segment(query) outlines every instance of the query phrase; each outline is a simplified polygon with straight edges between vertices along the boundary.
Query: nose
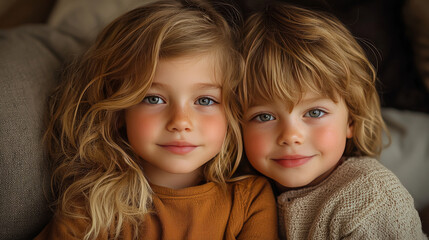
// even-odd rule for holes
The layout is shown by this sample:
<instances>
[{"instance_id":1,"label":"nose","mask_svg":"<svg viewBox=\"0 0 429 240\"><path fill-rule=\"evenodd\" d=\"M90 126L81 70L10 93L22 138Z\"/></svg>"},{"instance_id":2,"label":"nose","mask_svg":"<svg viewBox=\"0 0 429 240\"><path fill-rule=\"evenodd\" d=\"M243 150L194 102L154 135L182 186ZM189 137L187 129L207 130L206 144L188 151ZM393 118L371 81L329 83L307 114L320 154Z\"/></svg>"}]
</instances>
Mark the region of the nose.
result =
<instances>
[{"instance_id":1,"label":"nose","mask_svg":"<svg viewBox=\"0 0 429 240\"><path fill-rule=\"evenodd\" d=\"M191 116L191 111L185 106L176 106L178 105L171 107L170 114L170 118L166 126L168 131L173 132L191 131L193 127L192 125Z\"/></svg>"},{"instance_id":2,"label":"nose","mask_svg":"<svg viewBox=\"0 0 429 240\"><path fill-rule=\"evenodd\" d=\"M300 145L303 143L304 139L304 130L305 132L304 126L300 126L300 125L296 120L292 120L288 119L290 120L285 120L281 126L281 129L279 130L278 143L280 145Z\"/></svg>"}]
</instances>

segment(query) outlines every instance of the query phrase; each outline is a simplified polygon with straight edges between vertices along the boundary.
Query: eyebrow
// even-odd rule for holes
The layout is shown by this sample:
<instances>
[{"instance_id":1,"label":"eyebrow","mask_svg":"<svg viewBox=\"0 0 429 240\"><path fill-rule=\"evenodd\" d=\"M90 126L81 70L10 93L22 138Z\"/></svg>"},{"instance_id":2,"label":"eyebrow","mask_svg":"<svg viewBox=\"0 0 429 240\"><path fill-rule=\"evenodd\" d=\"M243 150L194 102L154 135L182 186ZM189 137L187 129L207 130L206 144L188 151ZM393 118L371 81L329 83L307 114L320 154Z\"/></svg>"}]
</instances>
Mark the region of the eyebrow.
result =
<instances>
[{"instance_id":1,"label":"eyebrow","mask_svg":"<svg viewBox=\"0 0 429 240\"><path fill-rule=\"evenodd\" d=\"M203 83L199 83L198 85L197 83L195 88L198 89L209 89L207 90L213 89L218 90L216 89L221 89L221 86L218 84Z\"/></svg>"},{"instance_id":2,"label":"eyebrow","mask_svg":"<svg viewBox=\"0 0 429 240\"><path fill-rule=\"evenodd\" d=\"M333 104L338 104L338 98L337 101L335 101L332 99L326 96L322 96L320 97L313 97L306 99L302 99L302 101L298 102L297 105L311 105L330 106ZM326 105L327 104L329 105Z\"/></svg>"},{"instance_id":3,"label":"eyebrow","mask_svg":"<svg viewBox=\"0 0 429 240\"><path fill-rule=\"evenodd\" d=\"M308 103L306 104L310 103L322 101L333 101L332 99L326 96L315 96L317 97L313 97L305 99L301 99L300 103Z\"/></svg>"},{"instance_id":4,"label":"eyebrow","mask_svg":"<svg viewBox=\"0 0 429 240\"><path fill-rule=\"evenodd\" d=\"M325 101L333 101L333 100L326 96L314 96L316 97L312 97L305 99L304 98L299 101L296 105L305 104L311 104L316 102ZM271 101L260 100L262 101L258 101L247 108L247 111L252 110L250 109L266 106L272 105L270 104L275 100ZM282 101L281 99L280 101Z\"/></svg>"},{"instance_id":5,"label":"eyebrow","mask_svg":"<svg viewBox=\"0 0 429 240\"><path fill-rule=\"evenodd\" d=\"M316 97L307 98L303 98L299 101L302 102L306 102L304 103L313 102L330 99L329 97L320 96L316 96Z\"/></svg>"}]
</instances>

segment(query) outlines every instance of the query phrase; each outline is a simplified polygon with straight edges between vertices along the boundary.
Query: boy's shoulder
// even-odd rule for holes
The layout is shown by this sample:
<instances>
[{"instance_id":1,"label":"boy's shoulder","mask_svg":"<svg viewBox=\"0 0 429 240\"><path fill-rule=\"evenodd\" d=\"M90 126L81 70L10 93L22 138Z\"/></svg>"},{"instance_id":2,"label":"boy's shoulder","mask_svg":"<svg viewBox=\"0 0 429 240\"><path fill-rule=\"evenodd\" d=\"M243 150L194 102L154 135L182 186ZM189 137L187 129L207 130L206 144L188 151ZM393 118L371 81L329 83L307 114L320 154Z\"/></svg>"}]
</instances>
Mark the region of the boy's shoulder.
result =
<instances>
[{"instance_id":1,"label":"boy's shoulder","mask_svg":"<svg viewBox=\"0 0 429 240\"><path fill-rule=\"evenodd\" d=\"M400 200L399 199L412 202L412 197L394 174L380 163L377 159L366 157L352 157L347 159L326 179L321 183L315 186L294 191L289 191L282 194L278 197L278 202L283 202L289 199L313 199L313 201L323 201L329 197L331 203L338 201L343 203L358 204L359 201L364 204L369 203L366 201L375 202L385 200L389 198Z\"/></svg>"},{"instance_id":2,"label":"boy's shoulder","mask_svg":"<svg viewBox=\"0 0 429 240\"><path fill-rule=\"evenodd\" d=\"M332 177L332 181L334 184L347 185L353 185L358 188L374 188L378 191L387 188L394 187L394 186L402 188L405 190L400 181L393 172L388 169L380 163L378 159L367 157L351 157L344 161L344 163L337 168L334 172Z\"/></svg>"},{"instance_id":3,"label":"boy's shoulder","mask_svg":"<svg viewBox=\"0 0 429 240\"><path fill-rule=\"evenodd\" d=\"M394 188L406 191L399 180L394 173L385 167L376 159L368 157L351 157L344 161L345 162L335 170L331 177L331 181L328 182L335 185L339 188L344 188L345 190L356 191L360 189L364 191L373 191L377 195L384 191L389 192Z\"/></svg>"},{"instance_id":4,"label":"boy's shoulder","mask_svg":"<svg viewBox=\"0 0 429 240\"><path fill-rule=\"evenodd\" d=\"M357 174L363 174L368 173L368 174L380 172L389 171L389 170L380 163L380 161L374 158L368 157L350 157L345 160L343 164L338 167L338 170L344 169L348 171L356 171Z\"/></svg>"},{"instance_id":5,"label":"boy's shoulder","mask_svg":"<svg viewBox=\"0 0 429 240\"><path fill-rule=\"evenodd\" d=\"M382 165L377 159L365 157L359 157L357 158L350 158L343 163L337 170L328 186L329 188L333 189L329 197L343 212L355 215L363 214L359 218L364 219L366 214L370 214L370 212L376 212L379 214L384 211L380 208L385 208L384 213L390 213L393 211L414 211L414 202L412 197L407 190L402 184L395 174Z\"/></svg>"}]
</instances>

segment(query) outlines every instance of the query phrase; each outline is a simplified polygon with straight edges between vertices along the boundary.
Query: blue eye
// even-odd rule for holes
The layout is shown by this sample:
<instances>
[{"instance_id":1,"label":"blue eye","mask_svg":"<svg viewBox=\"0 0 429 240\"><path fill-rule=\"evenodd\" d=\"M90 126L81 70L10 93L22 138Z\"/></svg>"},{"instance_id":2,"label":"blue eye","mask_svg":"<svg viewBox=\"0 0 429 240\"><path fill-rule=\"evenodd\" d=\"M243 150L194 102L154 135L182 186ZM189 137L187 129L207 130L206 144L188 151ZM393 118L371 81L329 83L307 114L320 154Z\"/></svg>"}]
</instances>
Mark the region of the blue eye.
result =
<instances>
[{"instance_id":1,"label":"blue eye","mask_svg":"<svg viewBox=\"0 0 429 240\"><path fill-rule=\"evenodd\" d=\"M210 98L206 97L202 97L202 98L197 99L196 104L206 106L212 105L216 103L217 103L217 102Z\"/></svg>"},{"instance_id":2,"label":"blue eye","mask_svg":"<svg viewBox=\"0 0 429 240\"><path fill-rule=\"evenodd\" d=\"M265 122L275 120L275 117L270 114L264 113L265 114L260 114L254 117L255 120L259 122Z\"/></svg>"},{"instance_id":3,"label":"blue eye","mask_svg":"<svg viewBox=\"0 0 429 240\"><path fill-rule=\"evenodd\" d=\"M315 118L319 118L326 114L326 112L322 110L318 109L313 109L304 114L305 117Z\"/></svg>"},{"instance_id":4,"label":"blue eye","mask_svg":"<svg viewBox=\"0 0 429 240\"><path fill-rule=\"evenodd\" d=\"M143 99L144 104L145 103L152 104L162 104L166 102L161 98L157 96L148 96Z\"/></svg>"}]
</instances>

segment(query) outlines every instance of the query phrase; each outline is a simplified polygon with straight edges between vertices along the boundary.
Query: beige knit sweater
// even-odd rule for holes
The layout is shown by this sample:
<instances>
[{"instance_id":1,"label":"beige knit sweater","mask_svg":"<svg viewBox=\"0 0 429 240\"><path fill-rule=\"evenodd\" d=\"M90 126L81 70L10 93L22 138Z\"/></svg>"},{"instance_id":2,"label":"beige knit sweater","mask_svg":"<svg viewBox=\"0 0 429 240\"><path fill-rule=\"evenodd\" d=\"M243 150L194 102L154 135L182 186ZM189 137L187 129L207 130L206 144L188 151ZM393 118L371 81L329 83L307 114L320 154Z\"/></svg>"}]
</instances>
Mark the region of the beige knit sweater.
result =
<instances>
[{"instance_id":1,"label":"beige knit sweater","mask_svg":"<svg viewBox=\"0 0 429 240\"><path fill-rule=\"evenodd\" d=\"M337 168L330 176L317 186L284 192L278 196L279 226L281 239L415 239L427 239L422 231L420 219L418 213L414 207L413 199L394 174L380 164L377 160L370 158L350 158Z\"/></svg>"}]
</instances>

